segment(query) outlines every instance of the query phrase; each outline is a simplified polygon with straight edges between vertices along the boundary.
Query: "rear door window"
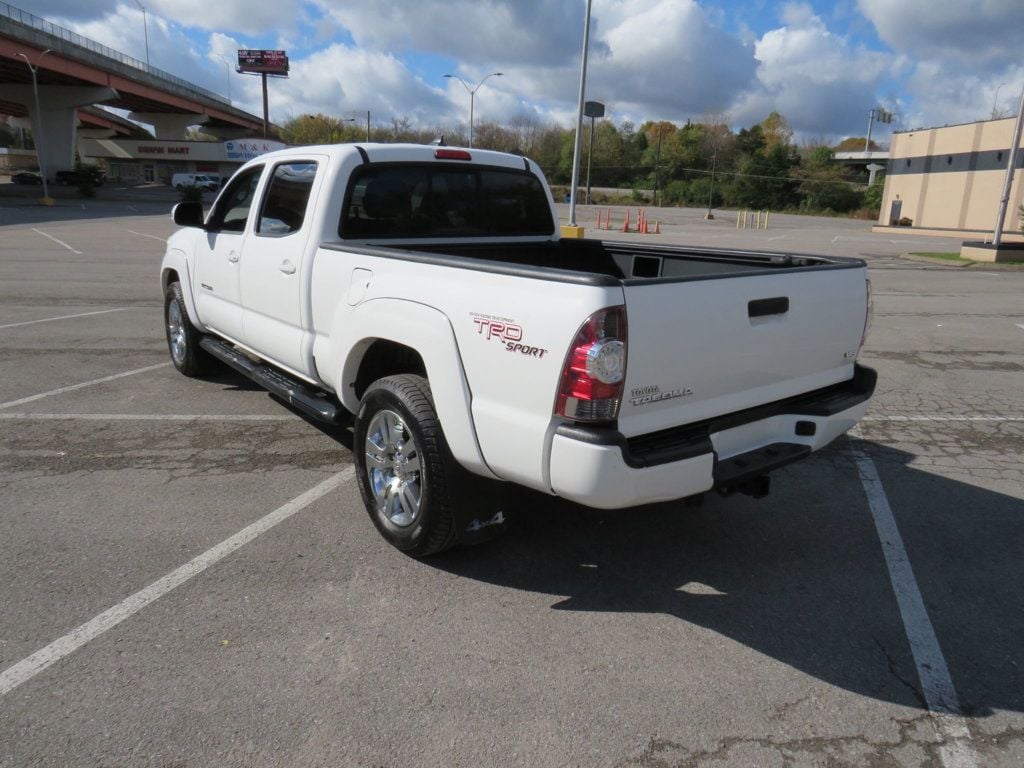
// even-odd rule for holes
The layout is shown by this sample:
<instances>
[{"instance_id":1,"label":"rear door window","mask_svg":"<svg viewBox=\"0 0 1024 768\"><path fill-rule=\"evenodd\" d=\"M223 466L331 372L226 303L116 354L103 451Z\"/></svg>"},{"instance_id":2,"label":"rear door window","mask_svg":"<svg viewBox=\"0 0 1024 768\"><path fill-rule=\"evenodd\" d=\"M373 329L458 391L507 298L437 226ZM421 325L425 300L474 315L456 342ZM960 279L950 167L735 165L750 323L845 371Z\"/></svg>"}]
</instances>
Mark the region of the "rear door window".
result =
<instances>
[{"instance_id":1,"label":"rear door window","mask_svg":"<svg viewBox=\"0 0 1024 768\"><path fill-rule=\"evenodd\" d=\"M235 176L218 200L209 222L209 228L213 230L236 232L244 232L249 212L253 205L256 189L263 170L263 166L257 166Z\"/></svg>"},{"instance_id":2,"label":"rear door window","mask_svg":"<svg viewBox=\"0 0 1024 768\"><path fill-rule=\"evenodd\" d=\"M358 171L350 186L339 227L340 236L350 238L483 237L501 235L552 235L554 224L544 188L539 178L531 174L512 170L472 168L434 164L381 164Z\"/></svg>"},{"instance_id":3,"label":"rear door window","mask_svg":"<svg viewBox=\"0 0 1024 768\"><path fill-rule=\"evenodd\" d=\"M279 237L287 235L300 230L306 217L310 193L317 169L317 163L306 161L293 161L275 166L265 195L256 229L258 235Z\"/></svg>"}]
</instances>

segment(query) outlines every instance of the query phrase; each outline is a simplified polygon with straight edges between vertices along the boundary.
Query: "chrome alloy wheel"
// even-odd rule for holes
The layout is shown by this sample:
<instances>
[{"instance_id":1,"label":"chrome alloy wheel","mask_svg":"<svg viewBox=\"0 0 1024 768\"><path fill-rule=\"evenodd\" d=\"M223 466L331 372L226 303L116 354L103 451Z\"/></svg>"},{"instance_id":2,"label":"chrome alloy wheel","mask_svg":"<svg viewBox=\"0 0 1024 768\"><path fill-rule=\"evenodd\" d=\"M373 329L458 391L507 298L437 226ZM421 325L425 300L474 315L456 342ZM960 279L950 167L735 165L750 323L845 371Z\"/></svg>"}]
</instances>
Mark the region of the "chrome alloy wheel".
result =
<instances>
[{"instance_id":1,"label":"chrome alloy wheel","mask_svg":"<svg viewBox=\"0 0 1024 768\"><path fill-rule=\"evenodd\" d=\"M183 364L187 351L187 343L185 321L180 305L178 301L171 301L168 306L167 320L168 336L172 357L175 363L179 366Z\"/></svg>"},{"instance_id":2,"label":"chrome alloy wheel","mask_svg":"<svg viewBox=\"0 0 1024 768\"><path fill-rule=\"evenodd\" d=\"M399 414L390 410L382 410L374 414L366 433L365 443L366 467L369 483L374 495L377 511L396 527L407 527L418 519L423 491L425 486L418 449L411 433Z\"/></svg>"}]
</instances>

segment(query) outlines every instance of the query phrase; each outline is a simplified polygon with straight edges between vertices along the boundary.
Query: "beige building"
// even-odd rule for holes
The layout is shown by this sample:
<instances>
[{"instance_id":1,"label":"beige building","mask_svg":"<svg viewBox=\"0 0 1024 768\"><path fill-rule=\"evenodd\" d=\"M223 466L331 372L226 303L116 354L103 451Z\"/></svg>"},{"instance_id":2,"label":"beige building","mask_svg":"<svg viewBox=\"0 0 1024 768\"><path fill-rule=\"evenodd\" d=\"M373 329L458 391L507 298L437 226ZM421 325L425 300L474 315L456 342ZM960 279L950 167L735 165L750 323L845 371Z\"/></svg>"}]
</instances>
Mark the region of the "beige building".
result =
<instances>
[{"instance_id":1,"label":"beige building","mask_svg":"<svg viewBox=\"0 0 1024 768\"><path fill-rule=\"evenodd\" d=\"M887 230L902 219L912 221L911 226L899 228L906 234L929 234L977 239L991 238L1004 183L1015 118L1006 118L945 127L894 133L892 137L879 222L876 231ZM1024 152L1018 152L1014 179L1004 224L1006 241L1021 240L1020 206L1024 200Z\"/></svg>"}]
</instances>

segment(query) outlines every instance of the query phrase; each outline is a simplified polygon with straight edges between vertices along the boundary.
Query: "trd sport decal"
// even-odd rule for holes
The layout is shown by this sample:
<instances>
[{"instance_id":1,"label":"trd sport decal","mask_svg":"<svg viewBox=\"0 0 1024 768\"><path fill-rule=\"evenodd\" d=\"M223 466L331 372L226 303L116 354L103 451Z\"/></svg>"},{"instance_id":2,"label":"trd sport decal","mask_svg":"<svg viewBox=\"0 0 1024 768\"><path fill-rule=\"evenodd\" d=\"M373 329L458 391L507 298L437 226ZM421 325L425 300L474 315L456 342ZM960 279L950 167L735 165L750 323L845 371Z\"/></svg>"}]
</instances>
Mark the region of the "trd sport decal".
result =
<instances>
[{"instance_id":1,"label":"trd sport decal","mask_svg":"<svg viewBox=\"0 0 1024 768\"><path fill-rule=\"evenodd\" d=\"M483 336L488 340L494 339L502 343L507 351L537 358L543 358L549 350L523 343L524 333L522 327L509 319L477 313L470 313L479 335Z\"/></svg>"}]
</instances>

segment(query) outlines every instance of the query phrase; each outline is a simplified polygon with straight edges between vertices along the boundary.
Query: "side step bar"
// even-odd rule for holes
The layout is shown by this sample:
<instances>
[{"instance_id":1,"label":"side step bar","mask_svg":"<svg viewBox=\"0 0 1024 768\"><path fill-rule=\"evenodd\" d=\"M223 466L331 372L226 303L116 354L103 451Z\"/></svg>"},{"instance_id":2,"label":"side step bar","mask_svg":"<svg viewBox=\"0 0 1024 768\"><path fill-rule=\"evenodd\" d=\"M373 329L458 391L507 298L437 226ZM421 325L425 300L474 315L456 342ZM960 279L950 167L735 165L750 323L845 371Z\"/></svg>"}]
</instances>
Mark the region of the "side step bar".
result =
<instances>
[{"instance_id":1,"label":"side step bar","mask_svg":"<svg viewBox=\"0 0 1024 768\"><path fill-rule=\"evenodd\" d=\"M347 412L313 389L268 366L255 362L226 342L210 336L203 336L200 341L200 346L211 355L252 380L259 385L314 419L329 424L336 425L342 423Z\"/></svg>"}]
</instances>

